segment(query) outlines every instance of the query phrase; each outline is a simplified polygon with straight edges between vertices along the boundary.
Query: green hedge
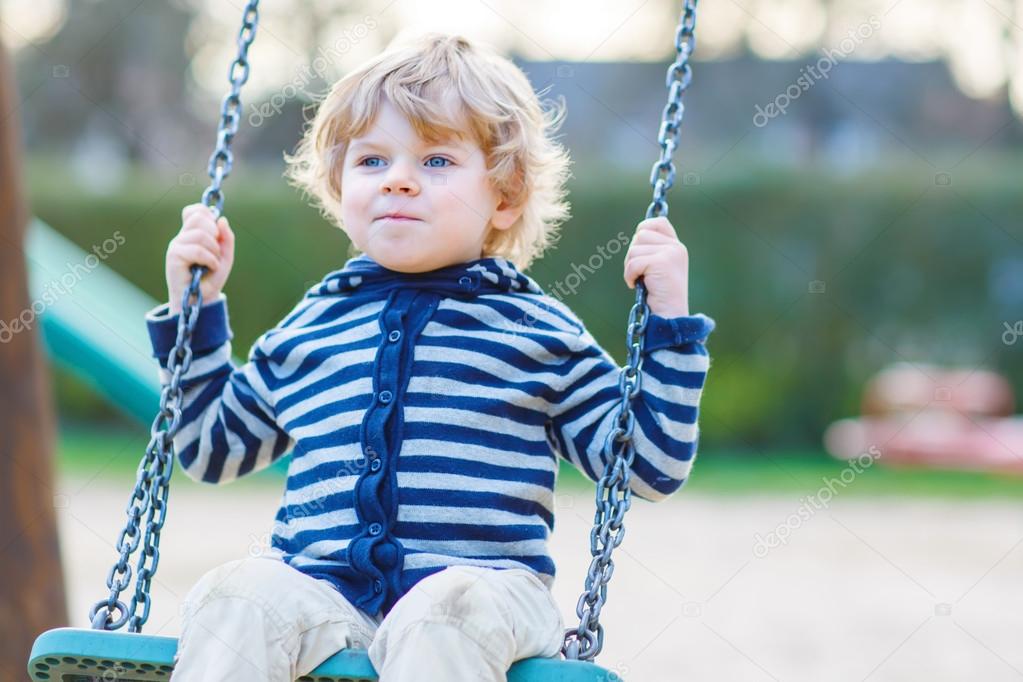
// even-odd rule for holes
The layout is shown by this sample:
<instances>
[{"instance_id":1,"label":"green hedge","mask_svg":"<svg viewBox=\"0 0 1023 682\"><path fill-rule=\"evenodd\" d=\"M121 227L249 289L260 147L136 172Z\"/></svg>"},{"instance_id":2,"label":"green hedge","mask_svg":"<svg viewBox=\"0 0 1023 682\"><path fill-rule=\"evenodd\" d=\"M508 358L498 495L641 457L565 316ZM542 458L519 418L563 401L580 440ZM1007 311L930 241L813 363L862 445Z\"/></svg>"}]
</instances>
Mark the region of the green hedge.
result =
<instances>
[{"instance_id":1,"label":"green hedge","mask_svg":"<svg viewBox=\"0 0 1023 682\"><path fill-rule=\"evenodd\" d=\"M857 412L862 382L883 365L900 360L994 367L1007 373L1017 388L1023 379L1022 341L1011 347L1001 341L1004 324L1023 317L1020 283L1023 201L1017 186L1018 170L988 172L984 178L956 176L950 186L928 173L893 168L842 179L812 169L796 172L750 168L740 177L718 178L691 176L672 191L672 219L691 255L690 306L715 318L719 326L707 343L713 359L700 422L705 440L728 446L820 446L820 433L833 419ZM236 263L227 287L237 356L242 357L259 334L284 316L307 288L346 261L348 243L273 172L236 172L227 180L225 211L237 236ZM179 229L181 207L198 200L203 187L141 174L114 195L93 196L73 188L57 165L36 159L30 167L29 184L34 213L86 249L120 230L127 240L106 262L159 300L166 299L163 265L167 243ZM620 177L580 168L570 188L574 218L564 226L558 247L528 272L551 293L590 258L602 266L584 278L576 293L563 297L614 356L624 362L625 322L635 294L622 281L623 248L610 260L601 259L596 249L632 232L650 201L644 173ZM78 389L60 407L74 415L103 415Z\"/></svg>"}]
</instances>

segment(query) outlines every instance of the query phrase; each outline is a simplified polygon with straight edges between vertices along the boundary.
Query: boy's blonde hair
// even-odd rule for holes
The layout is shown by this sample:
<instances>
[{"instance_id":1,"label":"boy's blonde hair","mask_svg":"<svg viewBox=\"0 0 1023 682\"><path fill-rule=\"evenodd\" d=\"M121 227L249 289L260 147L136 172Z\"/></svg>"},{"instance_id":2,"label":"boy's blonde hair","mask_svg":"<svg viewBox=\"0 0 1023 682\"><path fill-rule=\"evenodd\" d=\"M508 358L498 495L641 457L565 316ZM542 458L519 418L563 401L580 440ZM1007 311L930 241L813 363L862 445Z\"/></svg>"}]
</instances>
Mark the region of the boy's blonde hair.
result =
<instances>
[{"instance_id":1,"label":"boy's blonde hair","mask_svg":"<svg viewBox=\"0 0 1023 682\"><path fill-rule=\"evenodd\" d=\"M340 206L342 165L350 139L365 134L375 120L382 98L389 100L409 121L420 137L432 143L449 136L471 136L485 153L489 179L496 191L514 206L525 205L520 219L508 230L491 229L484 244L484 257L505 257L523 271L557 239L558 225L569 216L569 204L565 199L570 160L564 148L551 137L563 121L564 104L545 111L524 73L512 62L489 49L475 46L462 36L430 32L406 44L389 46L384 52L338 81L322 99L315 117L298 144L295 155L285 154L287 181L311 197L326 219L342 226Z\"/></svg>"}]
</instances>

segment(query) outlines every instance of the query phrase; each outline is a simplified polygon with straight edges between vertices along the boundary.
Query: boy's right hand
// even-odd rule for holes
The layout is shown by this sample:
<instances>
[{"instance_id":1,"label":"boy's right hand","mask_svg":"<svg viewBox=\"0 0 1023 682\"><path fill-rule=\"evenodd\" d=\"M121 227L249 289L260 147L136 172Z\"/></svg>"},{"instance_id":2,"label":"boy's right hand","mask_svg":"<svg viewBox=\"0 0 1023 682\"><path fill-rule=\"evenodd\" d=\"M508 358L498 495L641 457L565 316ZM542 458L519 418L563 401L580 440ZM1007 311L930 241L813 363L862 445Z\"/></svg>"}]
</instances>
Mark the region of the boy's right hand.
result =
<instances>
[{"instance_id":1,"label":"boy's right hand","mask_svg":"<svg viewBox=\"0 0 1023 682\"><path fill-rule=\"evenodd\" d=\"M218 298L231 270L234 257L234 236L225 217L214 222L212 209L201 202L184 207L182 214L182 226L180 231L171 241L168 247L166 259L166 279L168 288L170 314L181 313L181 304L184 293L192 281L191 264L206 265L207 271L200 281L203 302L208 303Z\"/></svg>"}]
</instances>

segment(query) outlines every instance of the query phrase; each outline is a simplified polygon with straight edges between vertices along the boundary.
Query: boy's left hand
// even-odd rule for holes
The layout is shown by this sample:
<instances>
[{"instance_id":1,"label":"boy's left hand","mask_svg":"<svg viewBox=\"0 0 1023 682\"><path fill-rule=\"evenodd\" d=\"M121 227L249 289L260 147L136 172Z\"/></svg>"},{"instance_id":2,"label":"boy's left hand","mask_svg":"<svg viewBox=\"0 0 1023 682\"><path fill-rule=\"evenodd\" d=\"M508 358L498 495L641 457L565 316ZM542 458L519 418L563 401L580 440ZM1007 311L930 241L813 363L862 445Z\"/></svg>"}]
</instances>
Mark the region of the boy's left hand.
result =
<instances>
[{"instance_id":1,"label":"boy's left hand","mask_svg":"<svg viewBox=\"0 0 1023 682\"><path fill-rule=\"evenodd\" d=\"M646 219L639 223L625 258L624 277L629 287L634 288L635 280L642 275L647 291L647 303L652 313L664 317L688 316L688 253L685 245L680 242L672 225L665 216Z\"/></svg>"}]
</instances>

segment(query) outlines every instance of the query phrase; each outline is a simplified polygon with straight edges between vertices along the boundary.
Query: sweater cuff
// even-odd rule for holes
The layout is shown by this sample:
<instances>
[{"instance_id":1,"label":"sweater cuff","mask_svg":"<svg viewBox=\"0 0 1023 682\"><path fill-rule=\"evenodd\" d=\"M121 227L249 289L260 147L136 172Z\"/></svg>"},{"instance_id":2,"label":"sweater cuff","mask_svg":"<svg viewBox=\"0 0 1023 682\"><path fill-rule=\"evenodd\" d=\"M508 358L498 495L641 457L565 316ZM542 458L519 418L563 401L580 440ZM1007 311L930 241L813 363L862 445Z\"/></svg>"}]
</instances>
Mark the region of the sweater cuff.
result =
<instances>
[{"instance_id":1,"label":"sweater cuff","mask_svg":"<svg viewBox=\"0 0 1023 682\"><path fill-rule=\"evenodd\" d=\"M218 298L201 306L191 340L192 351L197 355L214 350L233 338L228 317L226 295L222 293ZM176 344L180 314L169 314L169 304L165 303L145 313L145 318L153 350L153 356L159 360L162 366L166 363L169 354Z\"/></svg>"},{"instance_id":2,"label":"sweater cuff","mask_svg":"<svg viewBox=\"0 0 1023 682\"><path fill-rule=\"evenodd\" d=\"M652 313L648 316L644 337L644 352L650 352L663 348L676 347L695 342L704 343L709 334L716 327L716 322L711 318L701 313L688 316L682 316L667 318Z\"/></svg>"}]
</instances>

